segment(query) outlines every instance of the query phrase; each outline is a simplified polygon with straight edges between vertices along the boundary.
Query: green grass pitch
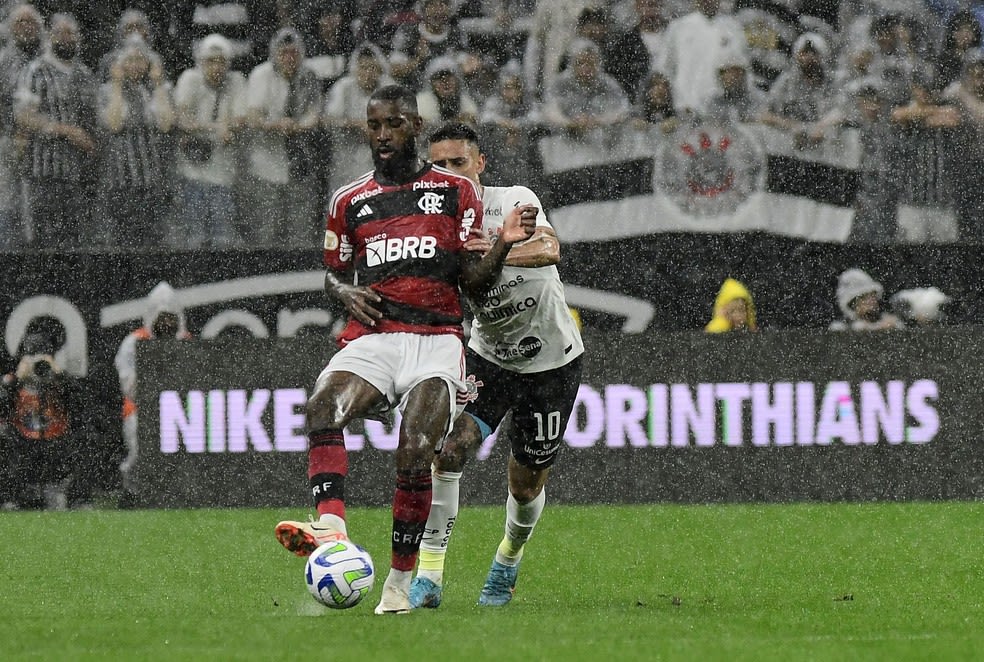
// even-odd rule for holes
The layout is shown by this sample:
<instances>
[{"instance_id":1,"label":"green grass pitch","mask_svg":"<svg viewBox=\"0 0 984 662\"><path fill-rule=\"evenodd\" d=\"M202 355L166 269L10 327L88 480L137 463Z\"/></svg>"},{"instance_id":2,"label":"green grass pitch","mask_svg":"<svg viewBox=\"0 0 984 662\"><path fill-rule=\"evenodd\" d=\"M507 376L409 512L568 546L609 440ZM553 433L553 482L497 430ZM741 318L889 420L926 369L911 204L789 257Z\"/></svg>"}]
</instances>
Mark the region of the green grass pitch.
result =
<instances>
[{"instance_id":1,"label":"green grass pitch","mask_svg":"<svg viewBox=\"0 0 984 662\"><path fill-rule=\"evenodd\" d=\"M350 536L369 550L377 566L377 586L363 603L348 611L330 611L317 605L303 587L303 560L284 552L271 533L278 519L305 517L305 512L273 510L104 511L0 514L0 660L554 660L971 660L984 658L984 503L841 504L563 507L549 504L527 551L513 603L495 610L474 604L502 529L502 508L464 507L448 556L444 603L439 609L382 617L371 614L389 563L389 509L350 509Z\"/></svg>"}]
</instances>

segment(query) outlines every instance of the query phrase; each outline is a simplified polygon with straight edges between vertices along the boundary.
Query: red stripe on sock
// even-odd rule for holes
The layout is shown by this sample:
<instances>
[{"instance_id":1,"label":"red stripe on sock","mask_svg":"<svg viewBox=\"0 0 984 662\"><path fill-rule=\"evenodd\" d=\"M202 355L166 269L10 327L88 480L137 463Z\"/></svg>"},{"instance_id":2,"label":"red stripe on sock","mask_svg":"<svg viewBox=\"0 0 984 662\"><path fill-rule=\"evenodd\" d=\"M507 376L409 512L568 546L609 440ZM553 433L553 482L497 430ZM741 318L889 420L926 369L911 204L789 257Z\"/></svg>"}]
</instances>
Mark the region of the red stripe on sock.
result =
<instances>
[{"instance_id":1,"label":"red stripe on sock","mask_svg":"<svg viewBox=\"0 0 984 662\"><path fill-rule=\"evenodd\" d=\"M312 445L308 454L308 479L320 474L336 474L342 476L346 476L348 472L348 461L347 452L344 445ZM339 497L317 501L316 508L319 515L329 513L345 519L345 507L344 500Z\"/></svg>"},{"instance_id":2,"label":"red stripe on sock","mask_svg":"<svg viewBox=\"0 0 984 662\"><path fill-rule=\"evenodd\" d=\"M308 434L309 445L309 449L324 445L335 445L344 446L344 438L343 431L337 430L326 429L324 430L317 430L313 431Z\"/></svg>"},{"instance_id":3,"label":"red stripe on sock","mask_svg":"<svg viewBox=\"0 0 984 662\"><path fill-rule=\"evenodd\" d=\"M430 511L432 494L430 473L413 475L400 474L397 479L397 486L393 502L393 538L391 566L395 570L412 571L415 566L424 529Z\"/></svg>"}]
</instances>

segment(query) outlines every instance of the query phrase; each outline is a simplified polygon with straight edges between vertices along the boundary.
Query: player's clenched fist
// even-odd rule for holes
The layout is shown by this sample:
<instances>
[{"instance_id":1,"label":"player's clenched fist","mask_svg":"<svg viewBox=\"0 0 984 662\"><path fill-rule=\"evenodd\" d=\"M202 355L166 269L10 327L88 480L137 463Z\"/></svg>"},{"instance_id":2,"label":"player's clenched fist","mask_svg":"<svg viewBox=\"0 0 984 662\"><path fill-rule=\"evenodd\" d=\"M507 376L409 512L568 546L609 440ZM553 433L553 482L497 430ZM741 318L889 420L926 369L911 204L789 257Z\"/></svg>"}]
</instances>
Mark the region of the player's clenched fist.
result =
<instances>
[{"instance_id":1,"label":"player's clenched fist","mask_svg":"<svg viewBox=\"0 0 984 662\"><path fill-rule=\"evenodd\" d=\"M513 208L505 218L499 239L511 244L526 240L533 234L539 209L532 205L526 204Z\"/></svg>"}]
</instances>

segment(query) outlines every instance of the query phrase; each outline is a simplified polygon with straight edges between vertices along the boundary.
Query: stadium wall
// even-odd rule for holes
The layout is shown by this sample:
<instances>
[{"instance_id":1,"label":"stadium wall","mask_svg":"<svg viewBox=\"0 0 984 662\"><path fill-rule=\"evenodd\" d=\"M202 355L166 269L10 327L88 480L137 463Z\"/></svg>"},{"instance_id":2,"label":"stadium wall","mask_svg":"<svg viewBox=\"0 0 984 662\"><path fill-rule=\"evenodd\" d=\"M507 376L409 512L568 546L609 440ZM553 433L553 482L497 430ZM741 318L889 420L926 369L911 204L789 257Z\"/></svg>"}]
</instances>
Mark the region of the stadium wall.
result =
<instances>
[{"instance_id":1,"label":"stadium wall","mask_svg":"<svg viewBox=\"0 0 984 662\"><path fill-rule=\"evenodd\" d=\"M956 330L889 334L836 334L799 331L710 337L699 333L587 334L585 368L575 414L564 436L565 445L548 487L552 501L569 503L862 501L967 499L984 497L984 458L979 441L984 419L977 383L979 358L984 350L984 333ZM332 349L317 339L149 344L139 354L141 457L138 470L144 506L309 506L302 404ZM350 475L347 487L350 503L381 506L391 503L395 426L372 422L349 429ZM507 435L484 445L466 471L462 486L464 501L475 505L503 501Z\"/></svg>"}]
</instances>

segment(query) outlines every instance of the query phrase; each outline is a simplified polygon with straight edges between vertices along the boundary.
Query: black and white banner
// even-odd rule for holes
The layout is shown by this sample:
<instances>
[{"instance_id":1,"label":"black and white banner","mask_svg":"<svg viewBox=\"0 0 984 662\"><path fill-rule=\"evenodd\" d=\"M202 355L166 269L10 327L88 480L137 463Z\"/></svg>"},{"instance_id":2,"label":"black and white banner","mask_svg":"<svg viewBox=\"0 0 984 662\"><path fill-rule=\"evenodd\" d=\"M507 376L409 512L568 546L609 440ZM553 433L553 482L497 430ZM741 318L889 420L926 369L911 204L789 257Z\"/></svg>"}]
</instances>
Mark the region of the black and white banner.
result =
<instances>
[{"instance_id":1,"label":"black and white banner","mask_svg":"<svg viewBox=\"0 0 984 662\"><path fill-rule=\"evenodd\" d=\"M683 125L666 135L657 127L642 130L631 126L607 127L576 137L560 134L541 138L540 151L548 190L552 192L550 220L566 242L596 241L669 232L706 233L761 231L817 241L844 242L850 233L860 151L857 131L838 131L814 147L797 147L789 134L759 124Z\"/></svg>"}]
</instances>

